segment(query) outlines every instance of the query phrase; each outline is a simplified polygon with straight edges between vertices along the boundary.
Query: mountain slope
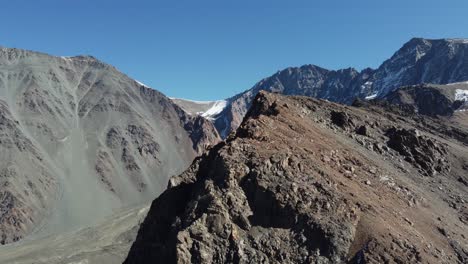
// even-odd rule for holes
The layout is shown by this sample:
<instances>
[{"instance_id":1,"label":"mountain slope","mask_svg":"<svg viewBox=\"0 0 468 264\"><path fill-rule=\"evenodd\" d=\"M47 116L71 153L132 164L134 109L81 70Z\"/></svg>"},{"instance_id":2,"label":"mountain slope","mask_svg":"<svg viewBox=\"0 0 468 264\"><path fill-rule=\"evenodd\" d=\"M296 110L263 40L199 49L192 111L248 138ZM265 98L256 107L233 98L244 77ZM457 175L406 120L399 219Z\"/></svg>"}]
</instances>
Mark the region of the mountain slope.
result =
<instances>
[{"instance_id":1,"label":"mountain slope","mask_svg":"<svg viewBox=\"0 0 468 264\"><path fill-rule=\"evenodd\" d=\"M125 263L153 263L157 261L167 263L466 263L468 256L466 231L468 223L467 191L468 153L468 132L447 118L433 118L416 114L409 116L399 109L386 108L376 104L363 102L360 107L346 106L306 97L294 97L262 92L256 97L240 128L224 142L217 145L196 161L182 174L170 180L169 189L154 201ZM450 133L456 128L463 138ZM465 112L459 112L466 121L468 117Z\"/></svg>"},{"instance_id":2,"label":"mountain slope","mask_svg":"<svg viewBox=\"0 0 468 264\"><path fill-rule=\"evenodd\" d=\"M426 115L435 116L451 116L455 114L455 112L466 111L468 104L468 97L464 98L463 94L468 94L468 83L456 83L445 85L441 85L425 84L403 87L393 91L384 96L383 100L391 104L405 107L411 111Z\"/></svg>"},{"instance_id":3,"label":"mountain slope","mask_svg":"<svg viewBox=\"0 0 468 264\"><path fill-rule=\"evenodd\" d=\"M39 53L16 49L0 48L0 185L0 236L2 244L14 241L33 231L38 235L56 233L80 226L92 224L120 207L140 203L152 198L164 190L168 178L183 171L200 150L197 140L206 145L206 140L216 138L208 134L209 124L203 124L187 114L164 95L133 80L112 67L89 56L65 57L55 57Z\"/></svg>"},{"instance_id":4,"label":"mountain slope","mask_svg":"<svg viewBox=\"0 0 468 264\"><path fill-rule=\"evenodd\" d=\"M456 39L447 39L433 40L414 38L407 43L390 58L383 63L378 69L365 69L360 72L352 68L337 70L329 70L313 65L305 65L301 67L288 68L260 81L252 88L227 100L228 104L222 112L214 117L216 126L222 137L226 137L232 131L238 127L256 94L261 90L280 93L288 95L302 95L326 99L331 101L349 104L353 102L355 98L376 97L382 97L398 87L423 83L444 84L459 82L468 80L468 40Z\"/></svg>"}]
</instances>

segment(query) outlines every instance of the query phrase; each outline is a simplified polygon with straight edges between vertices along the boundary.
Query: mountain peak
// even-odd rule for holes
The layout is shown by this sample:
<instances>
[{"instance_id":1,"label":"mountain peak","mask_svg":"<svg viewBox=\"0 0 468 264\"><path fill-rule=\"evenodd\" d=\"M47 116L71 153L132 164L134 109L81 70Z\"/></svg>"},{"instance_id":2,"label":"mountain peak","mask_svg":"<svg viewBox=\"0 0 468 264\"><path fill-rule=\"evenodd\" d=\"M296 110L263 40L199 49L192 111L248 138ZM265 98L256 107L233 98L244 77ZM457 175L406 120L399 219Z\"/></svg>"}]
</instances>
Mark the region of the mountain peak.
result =
<instances>
[{"instance_id":1,"label":"mountain peak","mask_svg":"<svg viewBox=\"0 0 468 264\"><path fill-rule=\"evenodd\" d=\"M0 46L0 64L5 64L26 63L31 65L45 63L50 63L51 61L62 60L70 61L80 63L89 63L98 66L102 67L115 68L115 67L104 62L91 55L60 56L57 56L41 52L17 48L12 48Z\"/></svg>"},{"instance_id":2,"label":"mountain peak","mask_svg":"<svg viewBox=\"0 0 468 264\"><path fill-rule=\"evenodd\" d=\"M0 162L0 178L6 174L17 175L8 180L8 189L6 183L1 193L13 202L0 204L2 215L0 222L1 244L13 242L29 234L42 222L47 222L40 229L40 235L47 235L86 226L111 214L113 209L146 201L163 190L164 184L169 177L182 171L194 157L218 137L211 124L202 118L192 118L161 93L138 83L113 67L90 56L59 57L33 51L2 47L0 53L0 153L8 153ZM93 207L83 209L83 204L93 203ZM79 198L73 195L88 192L85 196Z\"/></svg>"}]
</instances>

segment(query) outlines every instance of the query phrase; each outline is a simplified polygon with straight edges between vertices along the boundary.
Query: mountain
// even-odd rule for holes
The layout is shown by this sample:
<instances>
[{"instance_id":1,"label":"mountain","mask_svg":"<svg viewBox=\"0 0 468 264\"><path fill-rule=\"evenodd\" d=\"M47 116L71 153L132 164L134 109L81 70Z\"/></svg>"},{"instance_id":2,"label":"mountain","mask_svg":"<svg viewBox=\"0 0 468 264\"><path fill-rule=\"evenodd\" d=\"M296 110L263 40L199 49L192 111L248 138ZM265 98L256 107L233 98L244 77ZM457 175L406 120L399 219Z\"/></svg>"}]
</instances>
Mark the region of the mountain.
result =
<instances>
[{"instance_id":1,"label":"mountain","mask_svg":"<svg viewBox=\"0 0 468 264\"><path fill-rule=\"evenodd\" d=\"M410 41L378 68L329 70L313 65L285 69L257 83L253 88L226 100L202 102L167 97L91 56L57 57L25 50L0 48L0 244L11 244L0 248L0 262L37 263L114 263L122 260L146 210L145 204L157 196L128 256L127 263L174 262L175 257L180 262L268 262L368 263L394 262L467 263L466 230L468 219L466 200L468 160L468 60L465 55L468 41L460 39L427 40L418 38ZM222 137L227 140L213 147ZM308 96L304 97L283 96L279 94Z\"/></svg>"},{"instance_id":2,"label":"mountain","mask_svg":"<svg viewBox=\"0 0 468 264\"><path fill-rule=\"evenodd\" d=\"M468 129L461 124L468 124L468 113L460 110L451 116L433 117L415 112L408 113L404 106L387 104L381 101L362 101L351 107L313 98L260 92L252 102L251 107L237 131L194 161L191 167L179 176L171 178L168 189L155 199L132 247L125 263L410 263L467 263L468 193Z\"/></svg>"},{"instance_id":3,"label":"mountain","mask_svg":"<svg viewBox=\"0 0 468 264\"><path fill-rule=\"evenodd\" d=\"M329 70L313 65L305 65L301 67L293 67L280 71L269 77L262 80L250 89L227 100L226 106L223 111L213 117L216 127L223 138L238 127L257 93L262 90L290 95L302 95L326 99L331 101L349 104L357 98L369 98L382 97L400 86L415 85L423 83L444 84L466 81L468 80L468 40L462 39L445 39L433 40L418 38L414 38L407 43L389 59L376 69L368 68L361 71L351 68L339 70Z\"/></svg>"},{"instance_id":4,"label":"mountain","mask_svg":"<svg viewBox=\"0 0 468 264\"><path fill-rule=\"evenodd\" d=\"M28 234L39 236L70 230L74 228L93 224L117 209L150 200L163 191L170 176L180 174L206 146L219 139L213 126L202 118L189 115L164 95L130 78L113 67L90 56L60 57L18 49L0 48L0 244L17 241Z\"/></svg>"}]
</instances>

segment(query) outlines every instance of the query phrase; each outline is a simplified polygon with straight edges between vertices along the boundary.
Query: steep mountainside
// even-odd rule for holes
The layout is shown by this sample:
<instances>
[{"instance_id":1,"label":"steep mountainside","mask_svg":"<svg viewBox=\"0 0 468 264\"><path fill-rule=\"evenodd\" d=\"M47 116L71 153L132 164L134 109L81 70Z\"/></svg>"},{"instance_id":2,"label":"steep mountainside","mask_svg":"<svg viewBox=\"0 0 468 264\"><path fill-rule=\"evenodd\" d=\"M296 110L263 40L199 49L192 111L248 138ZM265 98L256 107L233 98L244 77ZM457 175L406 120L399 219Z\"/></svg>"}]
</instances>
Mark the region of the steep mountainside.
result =
<instances>
[{"instance_id":1,"label":"steep mountainside","mask_svg":"<svg viewBox=\"0 0 468 264\"><path fill-rule=\"evenodd\" d=\"M464 81L468 81L468 40L458 39L447 39L433 40L414 38L407 43L389 59L382 64L378 69L365 69L360 72L352 68L334 71L321 68L314 65L307 65L300 67L288 68L262 80L250 89L229 99L226 108L219 114L215 116L215 124L221 136L225 137L238 127L256 94L261 90L280 93L288 95L303 95L326 99L331 101L350 104L357 98L368 98L382 97L398 87L424 83L445 84Z\"/></svg>"},{"instance_id":2,"label":"steep mountainside","mask_svg":"<svg viewBox=\"0 0 468 264\"><path fill-rule=\"evenodd\" d=\"M168 178L181 172L187 167L203 145L208 145L209 140L217 140L217 135L208 134L215 129L203 120L189 116L164 95L131 79L113 67L88 56L66 57L55 57L44 54L16 49L0 48L0 244L16 241L33 230L37 235L63 231L75 227L91 224L111 213L114 209L148 200L164 190Z\"/></svg>"},{"instance_id":3,"label":"steep mountainside","mask_svg":"<svg viewBox=\"0 0 468 264\"><path fill-rule=\"evenodd\" d=\"M179 176L172 178L166 191L154 201L125 263L402 263L468 263L468 238L466 232L468 225L468 129L459 125L468 121L468 112L456 112L454 116L433 117L407 112L403 107L365 101L357 102L358 107L341 105L307 97L296 97L260 92L238 130L227 139L196 160L189 169Z\"/></svg>"}]
</instances>

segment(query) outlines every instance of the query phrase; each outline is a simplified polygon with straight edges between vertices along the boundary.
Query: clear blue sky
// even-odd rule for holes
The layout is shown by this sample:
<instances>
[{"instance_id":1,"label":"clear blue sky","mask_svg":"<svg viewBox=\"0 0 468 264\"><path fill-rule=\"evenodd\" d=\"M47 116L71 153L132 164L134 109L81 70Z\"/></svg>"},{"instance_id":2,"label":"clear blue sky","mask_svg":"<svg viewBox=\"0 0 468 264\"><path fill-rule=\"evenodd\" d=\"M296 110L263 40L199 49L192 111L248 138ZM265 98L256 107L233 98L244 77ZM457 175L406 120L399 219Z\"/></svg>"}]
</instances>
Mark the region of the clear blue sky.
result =
<instances>
[{"instance_id":1,"label":"clear blue sky","mask_svg":"<svg viewBox=\"0 0 468 264\"><path fill-rule=\"evenodd\" d=\"M28 0L2 1L0 9L0 45L35 50L57 55L68 56L82 54L89 54L115 66L130 76L161 91L169 96L205 100L225 98L249 88L262 78L286 67L314 64L331 69L376 67L412 37L440 38L449 37L468 37L468 0L441 1L429 0L395 0L389 1L365 0L343 1L245 0L136 1L102 0Z\"/></svg>"}]
</instances>

